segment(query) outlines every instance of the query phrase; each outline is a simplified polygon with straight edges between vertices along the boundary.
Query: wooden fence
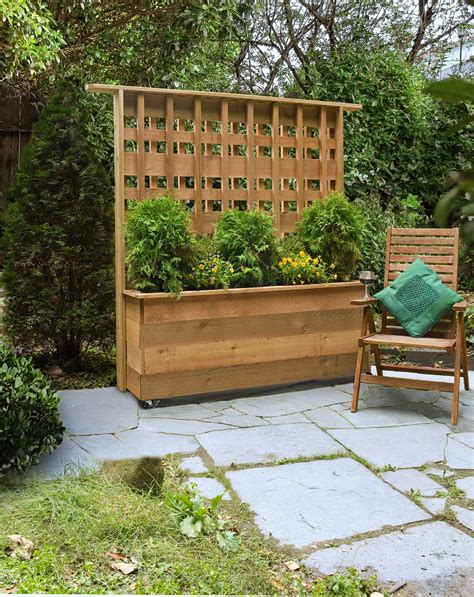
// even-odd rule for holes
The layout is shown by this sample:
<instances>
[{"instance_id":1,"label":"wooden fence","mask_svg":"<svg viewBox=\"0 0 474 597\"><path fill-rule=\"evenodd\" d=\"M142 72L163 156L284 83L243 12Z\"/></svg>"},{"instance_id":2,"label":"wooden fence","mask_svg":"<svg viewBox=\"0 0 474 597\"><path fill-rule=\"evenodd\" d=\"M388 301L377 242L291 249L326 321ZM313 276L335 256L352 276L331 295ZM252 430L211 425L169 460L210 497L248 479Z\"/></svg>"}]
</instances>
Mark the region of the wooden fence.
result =
<instances>
[{"instance_id":1,"label":"wooden fence","mask_svg":"<svg viewBox=\"0 0 474 597\"><path fill-rule=\"evenodd\" d=\"M292 231L304 207L327 196L333 190L342 190L344 183L343 112L359 110L361 105L284 98L92 84L87 86L87 91L114 94L116 226L117 333L118 386L125 390L126 380L125 300L126 282L124 260L123 230L128 201L154 197L171 192L176 199L186 202L191 212L196 230L209 234L220 214L230 208L250 209L256 207L266 210L273 218L276 229L284 234Z\"/></svg>"}]
</instances>

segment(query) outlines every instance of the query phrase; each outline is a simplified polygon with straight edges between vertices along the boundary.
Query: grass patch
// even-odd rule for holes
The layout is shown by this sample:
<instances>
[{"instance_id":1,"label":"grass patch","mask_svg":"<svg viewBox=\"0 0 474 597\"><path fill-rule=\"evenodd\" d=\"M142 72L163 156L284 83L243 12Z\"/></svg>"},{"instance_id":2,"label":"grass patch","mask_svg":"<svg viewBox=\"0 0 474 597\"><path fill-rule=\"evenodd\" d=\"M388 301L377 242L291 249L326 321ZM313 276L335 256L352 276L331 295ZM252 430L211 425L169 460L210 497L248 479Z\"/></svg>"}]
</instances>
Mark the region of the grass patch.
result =
<instances>
[{"instance_id":1,"label":"grass patch","mask_svg":"<svg viewBox=\"0 0 474 597\"><path fill-rule=\"evenodd\" d=\"M216 539L215 526L213 533L200 532L194 539L184 535L169 505L169 497L181 492L183 475L173 460L163 461L163 479L158 471L159 485L148 491L129 483L129 469L125 471L127 478L122 478L123 472L109 467L99 472L47 482L3 482L0 486L0 592L13 587L18 593L94 593L161 594L303 594L321 596L339 595L348 597L369 595L377 587L374 578L362 579L356 570L317 579L303 565L296 571L289 571L285 562L299 558L295 553L263 538L253 522L252 516L247 507L234 500L227 505L221 503L217 512L206 510L214 518L218 529L222 520L238 536L239 550L224 549ZM11 544L8 535L18 534L31 540L35 548L30 560L9 557L4 550ZM109 553L126 557L127 562L136 563L136 570L127 576L111 567L116 562ZM196 521L207 514L192 511Z\"/></svg>"}]
</instances>

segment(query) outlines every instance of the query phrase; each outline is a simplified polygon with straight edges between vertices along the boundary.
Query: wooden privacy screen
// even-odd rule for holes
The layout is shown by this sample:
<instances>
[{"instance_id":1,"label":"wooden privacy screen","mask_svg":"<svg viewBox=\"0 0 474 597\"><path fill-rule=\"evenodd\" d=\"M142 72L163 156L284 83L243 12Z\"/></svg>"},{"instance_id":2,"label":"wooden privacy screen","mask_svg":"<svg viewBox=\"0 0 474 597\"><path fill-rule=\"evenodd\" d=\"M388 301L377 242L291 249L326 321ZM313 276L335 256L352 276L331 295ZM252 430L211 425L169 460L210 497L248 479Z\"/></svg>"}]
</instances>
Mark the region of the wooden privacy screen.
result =
<instances>
[{"instance_id":1,"label":"wooden privacy screen","mask_svg":"<svg viewBox=\"0 0 474 597\"><path fill-rule=\"evenodd\" d=\"M245 209L258 207L273 215L275 227L283 233L292 231L302 209L313 201L323 198L332 190L342 190L344 173L343 154L343 112L358 110L359 105L268 97L98 85L88 85L88 91L114 93L116 97L116 150L119 162L118 192L125 204L128 200L155 197L170 191L175 198L184 201L191 211L196 231L211 233L213 225L221 212L234 207Z\"/></svg>"},{"instance_id":2,"label":"wooden privacy screen","mask_svg":"<svg viewBox=\"0 0 474 597\"><path fill-rule=\"evenodd\" d=\"M177 199L185 202L192 214L195 230L210 234L219 215L229 208L248 209L258 207L272 215L276 229L281 233L291 232L304 207L327 196L331 190L343 190L344 173L343 138L343 112L359 110L361 105L271 97L92 84L87 86L87 91L114 94L115 167L116 278L117 322L117 367L118 387L125 390L126 376L125 306L123 293L126 288L124 257L123 229L128 201L154 197L170 192Z\"/></svg>"}]
</instances>

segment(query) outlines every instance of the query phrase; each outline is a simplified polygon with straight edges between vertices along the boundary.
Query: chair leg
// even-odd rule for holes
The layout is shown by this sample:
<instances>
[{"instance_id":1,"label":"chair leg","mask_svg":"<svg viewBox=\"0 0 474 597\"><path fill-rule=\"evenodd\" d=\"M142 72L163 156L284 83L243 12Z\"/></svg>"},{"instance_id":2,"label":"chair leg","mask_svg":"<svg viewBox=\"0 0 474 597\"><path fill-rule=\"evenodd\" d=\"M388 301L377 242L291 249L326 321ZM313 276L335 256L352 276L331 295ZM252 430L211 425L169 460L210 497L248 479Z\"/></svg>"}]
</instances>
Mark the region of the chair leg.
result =
<instances>
[{"instance_id":1,"label":"chair leg","mask_svg":"<svg viewBox=\"0 0 474 597\"><path fill-rule=\"evenodd\" d=\"M361 341L358 348L356 366L354 382L354 387L352 399L351 410L353 413L357 411L360 388L360 381L364 359L365 347Z\"/></svg>"},{"instance_id":2,"label":"chair leg","mask_svg":"<svg viewBox=\"0 0 474 597\"><path fill-rule=\"evenodd\" d=\"M373 346L373 351L376 368L377 373L378 377L383 375L383 369L381 361L380 351L378 346Z\"/></svg>"},{"instance_id":3,"label":"chair leg","mask_svg":"<svg viewBox=\"0 0 474 597\"><path fill-rule=\"evenodd\" d=\"M457 425L458 421L459 400L460 380L461 366L462 344L462 336L460 328L460 319L458 313L458 320L456 344L455 355L454 380L453 399L451 421L452 425Z\"/></svg>"},{"instance_id":4,"label":"chair leg","mask_svg":"<svg viewBox=\"0 0 474 597\"><path fill-rule=\"evenodd\" d=\"M382 376L383 372L379 347L378 345L373 345L369 351L369 373L371 372L370 367L370 355L372 351L376 367L377 375ZM367 322L368 328L370 333L375 333L376 330L374 321L372 311L368 311Z\"/></svg>"},{"instance_id":5,"label":"chair leg","mask_svg":"<svg viewBox=\"0 0 474 597\"><path fill-rule=\"evenodd\" d=\"M461 341L461 349L462 367L464 387L465 391L469 390L469 375L467 359L467 348L466 343L464 323L464 319L462 317L460 321Z\"/></svg>"}]
</instances>

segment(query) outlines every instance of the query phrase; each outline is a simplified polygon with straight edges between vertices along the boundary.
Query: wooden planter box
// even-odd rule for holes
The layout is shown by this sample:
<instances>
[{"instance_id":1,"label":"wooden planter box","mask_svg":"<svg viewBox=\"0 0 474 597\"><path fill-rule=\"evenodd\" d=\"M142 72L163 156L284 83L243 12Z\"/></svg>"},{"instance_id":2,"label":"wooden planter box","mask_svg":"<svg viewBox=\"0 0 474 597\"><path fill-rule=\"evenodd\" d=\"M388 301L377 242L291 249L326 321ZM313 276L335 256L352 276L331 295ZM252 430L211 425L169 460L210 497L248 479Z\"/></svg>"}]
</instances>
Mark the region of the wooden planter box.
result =
<instances>
[{"instance_id":1,"label":"wooden planter box","mask_svg":"<svg viewBox=\"0 0 474 597\"><path fill-rule=\"evenodd\" d=\"M350 305L350 300L361 296L362 288L358 281L322 285L274 287L184 292L179 301L165 293L147 293L125 290L126 337L127 354L126 387L140 400L162 399L236 389L264 387L303 381L348 377L354 374L357 344L361 328L362 310Z\"/></svg>"}]
</instances>

